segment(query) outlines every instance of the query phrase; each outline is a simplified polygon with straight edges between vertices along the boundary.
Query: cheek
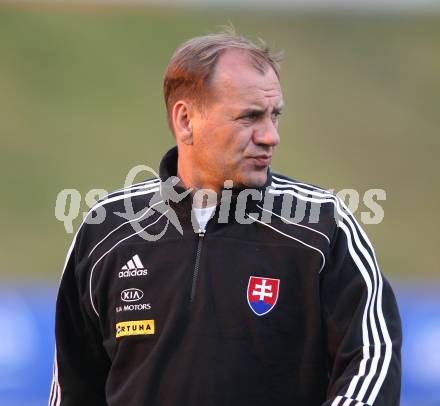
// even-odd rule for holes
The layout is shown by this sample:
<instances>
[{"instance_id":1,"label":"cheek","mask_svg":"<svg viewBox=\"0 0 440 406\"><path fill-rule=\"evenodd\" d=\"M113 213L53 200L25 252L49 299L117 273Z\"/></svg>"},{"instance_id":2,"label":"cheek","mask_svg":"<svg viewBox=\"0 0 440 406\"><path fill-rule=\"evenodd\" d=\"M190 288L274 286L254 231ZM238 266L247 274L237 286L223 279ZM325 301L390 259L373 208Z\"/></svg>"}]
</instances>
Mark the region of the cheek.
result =
<instances>
[{"instance_id":1,"label":"cheek","mask_svg":"<svg viewBox=\"0 0 440 406\"><path fill-rule=\"evenodd\" d=\"M235 132L233 137L231 139L231 148L236 154L241 155L246 155L252 151L252 140L253 128L249 127L245 127L240 129L240 130Z\"/></svg>"},{"instance_id":2,"label":"cheek","mask_svg":"<svg viewBox=\"0 0 440 406\"><path fill-rule=\"evenodd\" d=\"M199 152L204 158L204 165L212 167L215 166L223 166L225 169L235 167L241 164L241 160L249 148L252 139L253 129L250 127L245 127L241 125L222 124L215 124L211 123L203 128L199 135Z\"/></svg>"},{"instance_id":3,"label":"cheek","mask_svg":"<svg viewBox=\"0 0 440 406\"><path fill-rule=\"evenodd\" d=\"M242 151L247 147L250 142L252 138L253 130L251 127L240 125L231 126L224 128L222 140L223 139L223 146L233 151Z\"/></svg>"}]
</instances>

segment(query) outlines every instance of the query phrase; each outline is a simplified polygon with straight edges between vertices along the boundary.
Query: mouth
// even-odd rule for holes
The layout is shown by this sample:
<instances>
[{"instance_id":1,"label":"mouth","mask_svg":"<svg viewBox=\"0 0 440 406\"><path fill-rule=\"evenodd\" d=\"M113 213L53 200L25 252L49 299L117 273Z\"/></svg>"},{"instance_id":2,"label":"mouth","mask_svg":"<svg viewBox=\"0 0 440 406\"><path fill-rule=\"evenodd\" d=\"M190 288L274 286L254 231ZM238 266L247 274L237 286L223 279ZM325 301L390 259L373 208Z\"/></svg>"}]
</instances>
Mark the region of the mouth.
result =
<instances>
[{"instance_id":1,"label":"mouth","mask_svg":"<svg viewBox=\"0 0 440 406\"><path fill-rule=\"evenodd\" d=\"M263 155L251 156L250 159L251 159L258 165L256 166L266 167L270 165L272 157L272 155L262 154Z\"/></svg>"}]
</instances>

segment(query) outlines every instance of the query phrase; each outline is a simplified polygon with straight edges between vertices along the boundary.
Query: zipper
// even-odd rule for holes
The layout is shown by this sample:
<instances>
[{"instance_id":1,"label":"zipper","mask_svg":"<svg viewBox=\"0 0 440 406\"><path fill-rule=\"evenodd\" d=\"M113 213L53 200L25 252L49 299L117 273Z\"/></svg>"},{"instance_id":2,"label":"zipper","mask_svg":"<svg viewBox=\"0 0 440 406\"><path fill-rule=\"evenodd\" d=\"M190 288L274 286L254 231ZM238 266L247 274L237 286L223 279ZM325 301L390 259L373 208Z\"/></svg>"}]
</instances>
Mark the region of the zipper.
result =
<instances>
[{"instance_id":1,"label":"zipper","mask_svg":"<svg viewBox=\"0 0 440 406\"><path fill-rule=\"evenodd\" d=\"M199 272L199 266L203 241L205 233L205 230L201 229L198 232L198 239L197 250L193 274L191 292L190 298L190 302L193 302L195 297L196 290L196 286Z\"/></svg>"}]
</instances>

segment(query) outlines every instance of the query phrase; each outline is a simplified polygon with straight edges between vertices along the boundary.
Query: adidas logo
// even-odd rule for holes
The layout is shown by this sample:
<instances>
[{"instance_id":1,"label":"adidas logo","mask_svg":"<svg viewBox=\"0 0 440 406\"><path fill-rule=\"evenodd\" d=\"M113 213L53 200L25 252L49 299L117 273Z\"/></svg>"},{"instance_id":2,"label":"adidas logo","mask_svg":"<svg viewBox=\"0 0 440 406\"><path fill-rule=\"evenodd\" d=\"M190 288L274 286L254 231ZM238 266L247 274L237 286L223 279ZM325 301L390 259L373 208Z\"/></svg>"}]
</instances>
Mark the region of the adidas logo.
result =
<instances>
[{"instance_id":1,"label":"adidas logo","mask_svg":"<svg viewBox=\"0 0 440 406\"><path fill-rule=\"evenodd\" d=\"M124 265L122 266L121 270L118 275L119 278L124 278L138 276L145 276L148 274L148 270L144 267L138 255L136 254Z\"/></svg>"}]
</instances>

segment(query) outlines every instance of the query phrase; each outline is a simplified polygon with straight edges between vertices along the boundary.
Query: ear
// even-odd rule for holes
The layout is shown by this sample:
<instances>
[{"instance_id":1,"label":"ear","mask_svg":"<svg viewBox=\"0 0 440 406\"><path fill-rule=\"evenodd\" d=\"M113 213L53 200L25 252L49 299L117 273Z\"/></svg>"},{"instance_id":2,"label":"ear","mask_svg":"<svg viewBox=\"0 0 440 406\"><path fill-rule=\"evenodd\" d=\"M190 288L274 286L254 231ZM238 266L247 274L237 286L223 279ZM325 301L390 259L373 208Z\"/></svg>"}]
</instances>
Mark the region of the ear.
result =
<instances>
[{"instance_id":1,"label":"ear","mask_svg":"<svg viewBox=\"0 0 440 406\"><path fill-rule=\"evenodd\" d=\"M193 144L193 135L191 119L191 112L192 114L191 104L183 100L179 100L174 104L172 112L172 116L173 126L176 138L177 141L184 144L189 145Z\"/></svg>"}]
</instances>

